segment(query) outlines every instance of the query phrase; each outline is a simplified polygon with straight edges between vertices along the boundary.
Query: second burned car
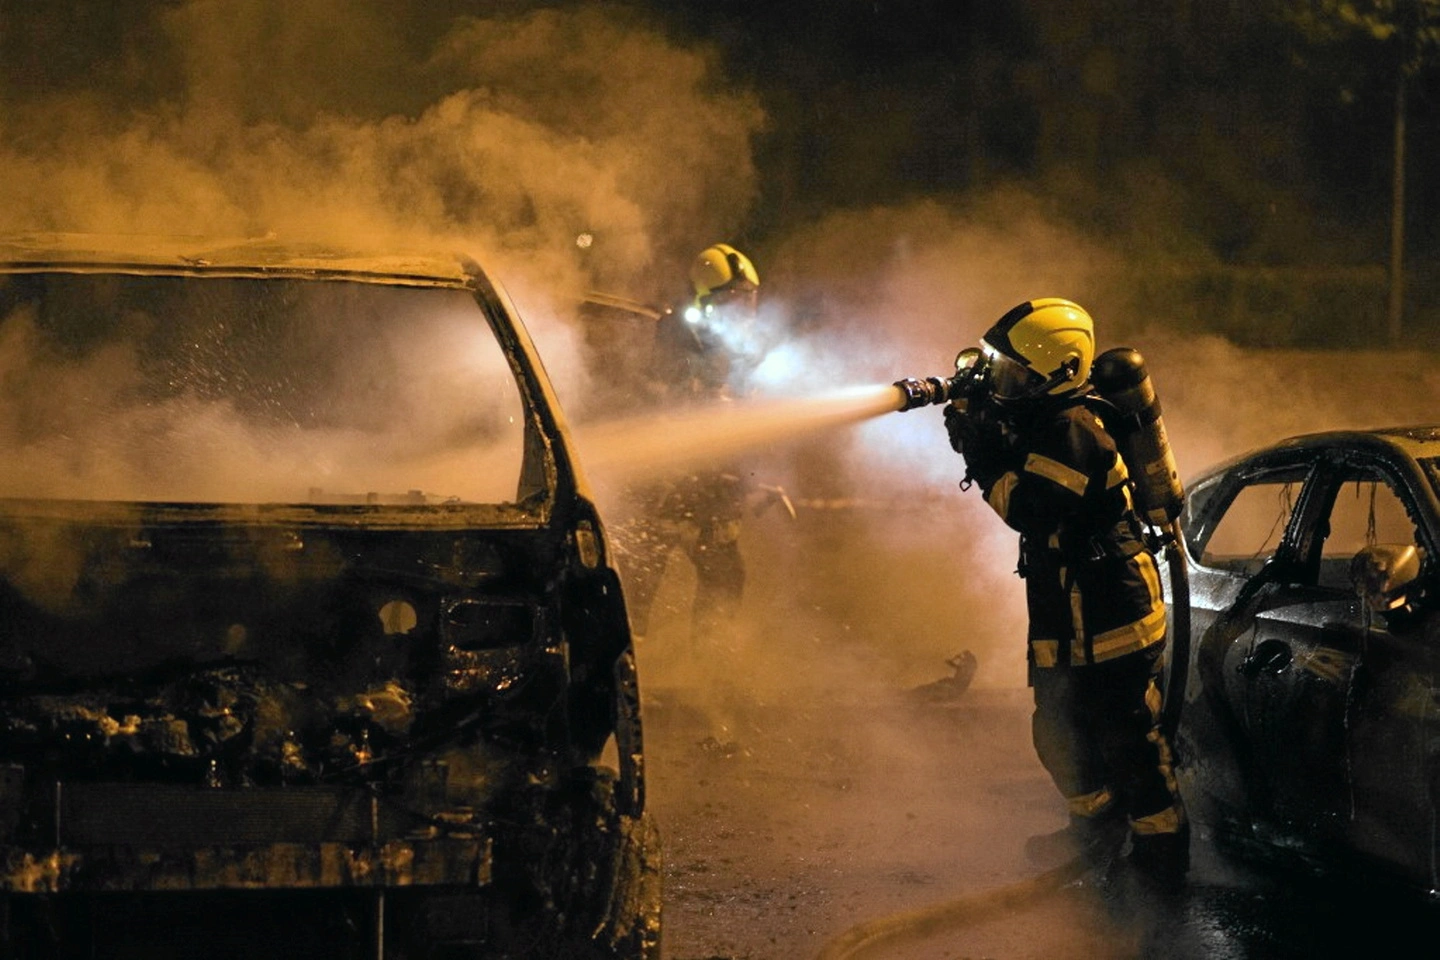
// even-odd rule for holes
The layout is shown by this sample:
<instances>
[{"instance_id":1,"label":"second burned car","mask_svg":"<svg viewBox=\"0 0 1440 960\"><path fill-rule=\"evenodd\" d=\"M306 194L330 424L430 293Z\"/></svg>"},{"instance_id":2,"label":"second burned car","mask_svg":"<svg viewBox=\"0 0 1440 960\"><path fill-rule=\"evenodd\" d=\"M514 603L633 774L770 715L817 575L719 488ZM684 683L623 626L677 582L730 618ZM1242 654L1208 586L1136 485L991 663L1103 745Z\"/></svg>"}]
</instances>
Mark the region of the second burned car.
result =
<instances>
[{"instance_id":1,"label":"second burned car","mask_svg":"<svg viewBox=\"0 0 1440 960\"><path fill-rule=\"evenodd\" d=\"M1179 739L1182 781L1193 816L1231 848L1285 859L1309 869L1379 880L1431 897L1440 889L1440 838L1435 828L1440 799L1440 590L1437 581L1437 549L1440 545L1440 426L1336 432L1291 438L1211 469L1192 481L1183 525L1190 580L1191 646L1187 692Z\"/></svg>"}]
</instances>

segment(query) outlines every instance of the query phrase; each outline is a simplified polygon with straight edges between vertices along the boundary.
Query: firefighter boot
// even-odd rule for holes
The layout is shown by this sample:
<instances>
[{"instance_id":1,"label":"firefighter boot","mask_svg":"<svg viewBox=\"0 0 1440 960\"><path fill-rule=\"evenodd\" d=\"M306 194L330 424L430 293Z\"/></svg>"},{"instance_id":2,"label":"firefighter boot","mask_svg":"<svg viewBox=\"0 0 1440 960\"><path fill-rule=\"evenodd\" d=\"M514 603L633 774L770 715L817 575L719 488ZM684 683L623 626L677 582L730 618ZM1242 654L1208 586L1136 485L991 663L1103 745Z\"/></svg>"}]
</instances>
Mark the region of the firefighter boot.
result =
<instances>
[{"instance_id":1,"label":"firefighter boot","mask_svg":"<svg viewBox=\"0 0 1440 960\"><path fill-rule=\"evenodd\" d=\"M1189 844L1190 834L1189 824L1182 824L1177 832L1132 835L1127 862L1138 883L1150 892L1163 895L1174 894L1183 889L1190 864Z\"/></svg>"},{"instance_id":2,"label":"firefighter boot","mask_svg":"<svg viewBox=\"0 0 1440 960\"><path fill-rule=\"evenodd\" d=\"M1091 866L1104 866L1116 858L1121 851L1129 830L1123 816L1102 815L1095 817L1071 816L1069 825L1054 832L1032 836L1026 840L1025 855L1031 863L1046 869L1055 868L1080 856Z\"/></svg>"}]
</instances>

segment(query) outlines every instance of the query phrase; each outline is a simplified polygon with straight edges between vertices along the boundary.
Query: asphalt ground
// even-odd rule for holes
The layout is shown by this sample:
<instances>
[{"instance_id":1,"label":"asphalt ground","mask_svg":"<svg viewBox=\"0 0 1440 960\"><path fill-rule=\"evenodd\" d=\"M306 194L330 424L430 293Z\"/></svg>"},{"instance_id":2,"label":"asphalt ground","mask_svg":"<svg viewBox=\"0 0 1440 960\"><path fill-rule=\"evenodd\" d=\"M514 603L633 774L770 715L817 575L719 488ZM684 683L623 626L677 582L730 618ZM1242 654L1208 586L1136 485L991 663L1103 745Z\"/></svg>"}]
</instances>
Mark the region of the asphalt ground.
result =
<instances>
[{"instance_id":1,"label":"asphalt ground","mask_svg":"<svg viewBox=\"0 0 1440 960\"><path fill-rule=\"evenodd\" d=\"M850 513L801 510L798 522L770 516L747 527L745 545L751 586L735 630L709 641L688 636L688 595L694 580L684 561L674 561L639 653L651 805L665 841L665 960L944 960L1299 960L1431 955L1410 945L1434 941L1440 922L1431 911L1365 888L1270 872L1219 857L1203 832L1194 839L1191 884L1183 895L1163 902L1134 896L1125 880L1088 875L1037 891L1044 868L1025 860L1025 838L1062 827L1065 812L1029 741L1029 693L1017 668L1020 642L1007 632L1019 594L1002 578L957 589L950 564L929 562L929 544L958 535L951 522L930 515L888 516L880 537L872 520ZM956 696L936 696L936 682L947 678L946 655L974 649L980 664L972 684ZM835 952L875 928L888 931L880 941L850 953Z\"/></svg>"},{"instance_id":2,"label":"asphalt ground","mask_svg":"<svg viewBox=\"0 0 1440 960\"><path fill-rule=\"evenodd\" d=\"M1354 957L1428 956L1440 924L1435 910L1343 882L1318 880L1220 856L1203 832L1194 842L1190 885L1170 898L1138 891L1122 871L1045 883L1046 868L1025 860L1024 838L1064 822L1044 772L1026 755L1028 702L1024 691L971 690L954 704L917 706L904 700L868 710L928 744L924 751L873 750L878 741L847 740L841 710L830 738L800 739L794 733L813 729L798 702L753 704L744 721L720 727L686 705L682 690L657 690L648 713L651 797L665 840L665 960L945 960L1337 960Z\"/></svg>"}]
</instances>

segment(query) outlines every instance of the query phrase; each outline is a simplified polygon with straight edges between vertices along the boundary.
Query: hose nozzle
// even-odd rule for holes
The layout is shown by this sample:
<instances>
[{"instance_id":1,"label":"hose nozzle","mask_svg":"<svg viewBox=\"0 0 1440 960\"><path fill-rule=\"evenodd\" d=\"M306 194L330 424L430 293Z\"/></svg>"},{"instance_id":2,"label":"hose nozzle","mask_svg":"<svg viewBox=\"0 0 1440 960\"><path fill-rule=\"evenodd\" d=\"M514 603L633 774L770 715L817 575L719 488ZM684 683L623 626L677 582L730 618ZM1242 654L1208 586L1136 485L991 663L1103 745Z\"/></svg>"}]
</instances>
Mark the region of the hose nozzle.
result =
<instances>
[{"instance_id":1,"label":"hose nozzle","mask_svg":"<svg viewBox=\"0 0 1440 960\"><path fill-rule=\"evenodd\" d=\"M980 349L971 347L960 351L956 359L956 374L952 377L905 378L894 383L903 395L903 404L898 409L902 411L952 402L963 410L971 402L985 397L989 391L989 364Z\"/></svg>"},{"instance_id":2,"label":"hose nozzle","mask_svg":"<svg viewBox=\"0 0 1440 960\"><path fill-rule=\"evenodd\" d=\"M953 378L928 377L923 379L917 378L907 378L896 381L894 385L903 393L904 401L899 410L903 411L915 409L926 406L944 404L952 398L955 387Z\"/></svg>"}]
</instances>

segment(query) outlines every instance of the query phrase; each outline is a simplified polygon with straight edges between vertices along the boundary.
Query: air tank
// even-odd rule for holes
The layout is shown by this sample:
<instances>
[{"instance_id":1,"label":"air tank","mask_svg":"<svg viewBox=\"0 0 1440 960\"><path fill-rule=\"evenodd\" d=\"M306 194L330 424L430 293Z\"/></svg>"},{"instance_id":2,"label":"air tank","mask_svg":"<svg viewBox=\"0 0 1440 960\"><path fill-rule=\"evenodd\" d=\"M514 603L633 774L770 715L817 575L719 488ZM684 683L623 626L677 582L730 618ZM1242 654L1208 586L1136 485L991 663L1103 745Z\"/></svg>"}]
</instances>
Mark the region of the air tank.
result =
<instances>
[{"instance_id":1,"label":"air tank","mask_svg":"<svg viewBox=\"0 0 1440 960\"><path fill-rule=\"evenodd\" d=\"M1091 380L1097 391L1119 414L1118 421L1112 416L1106 419L1106 425L1115 441L1134 483L1138 509L1145 521L1156 528L1166 528L1177 519L1183 507L1184 493L1176 463L1161 416L1161 405L1140 353L1132 348L1118 346L1097 356L1092 364Z\"/></svg>"}]
</instances>

